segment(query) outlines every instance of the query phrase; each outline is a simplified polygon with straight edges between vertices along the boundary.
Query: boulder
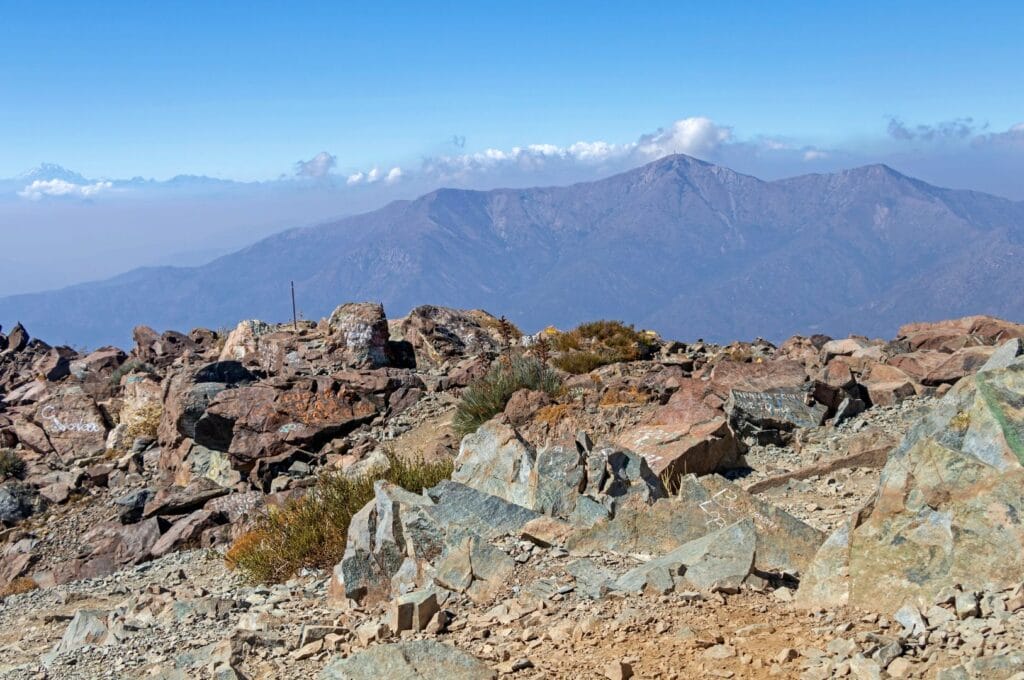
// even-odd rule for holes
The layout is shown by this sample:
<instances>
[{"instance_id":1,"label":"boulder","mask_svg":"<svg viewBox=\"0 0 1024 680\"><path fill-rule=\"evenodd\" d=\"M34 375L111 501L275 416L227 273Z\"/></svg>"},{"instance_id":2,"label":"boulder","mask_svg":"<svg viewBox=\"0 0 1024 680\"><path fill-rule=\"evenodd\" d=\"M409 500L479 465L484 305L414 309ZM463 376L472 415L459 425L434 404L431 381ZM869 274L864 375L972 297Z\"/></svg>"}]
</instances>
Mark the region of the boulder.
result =
<instances>
[{"instance_id":1,"label":"boulder","mask_svg":"<svg viewBox=\"0 0 1024 680\"><path fill-rule=\"evenodd\" d=\"M1014 323L988 316L972 316L957 319L934 322L908 324L901 327L898 332L899 338L906 342L912 350L929 349L950 352L969 346L1001 344L1012 338L1024 338L1024 325Z\"/></svg>"},{"instance_id":2,"label":"boulder","mask_svg":"<svg viewBox=\"0 0 1024 680\"><path fill-rule=\"evenodd\" d=\"M975 346L961 349L946 357L944 361L927 372L921 381L924 385L934 386L944 384L953 384L966 376L977 372L995 352L995 348L990 346Z\"/></svg>"},{"instance_id":3,"label":"boulder","mask_svg":"<svg viewBox=\"0 0 1024 680\"><path fill-rule=\"evenodd\" d=\"M236 361L218 361L193 369L183 369L173 374L164 381L162 391L163 408L158 433L159 441L164 448L174 448L186 439L195 439L197 424L217 395L226 390L249 384L255 380L255 376Z\"/></svg>"},{"instance_id":4,"label":"boulder","mask_svg":"<svg viewBox=\"0 0 1024 680\"><path fill-rule=\"evenodd\" d=\"M160 536L160 524L158 519L154 517L134 524L122 525L117 522L102 523L82 535L81 540L86 549L84 556L55 565L52 572L46 577L58 584L85 578L94 578L111 574L122 568L139 564L151 559L151 549Z\"/></svg>"},{"instance_id":5,"label":"boulder","mask_svg":"<svg viewBox=\"0 0 1024 680\"><path fill-rule=\"evenodd\" d=\"M71 385L62 387L37 404L32 417L32 422L41 429L45 436L46 445L30 439L23 439L42 453L53 451L66 463L103 453L106 449L106 439L110 428L106 419L94 400L78 386Z\"/></svg>"},{"instance_id":6,"label":"boulder","mask_svg":"<svg viewBox=\"0 0 1024 680\"><path fill-rule=\"evenodd\" d=\"M744 448L729 429L721 406L724 402L724 396L716 392L713 384L697 379L683 379L678 390L671 396L667 403L656 411L649 421L624 431L615 439L616 443L643 456L654 473L672 481L685 474L707 474L739 465Z\"/></svg>"},{"instance_id":7,"label":"boulder","mask_svg":"<svg viewBox=\"0 0 1024 680\"><path fill-rule=\"evenodd\" d=\"M695 540L686 543L669 553L651 560L625 573L614 582L612 589L624 592L637 592L652 588L660 592L667 592L675 588L677 584L703 590L721 587L737 590L754 567L756 532L752 521L747 519L724 527Z\"/></svg>"},{"instance_id":8,"label":"boulder","mask_svg":"<svg viewBox=\"0 0 1024 680\"><path fill-rule=\"evenodd\" d=\"M15 481L9 481L0 484L0 525L14 525L26 519L35 513L41 507L37 492L27 484Z\"/></svg>"},{"instance_id":9,"label":"boulder","mask_svg":"<svg viewBox=\"0 0 1024 680\"><path fill-rule=\"evenodd\" d=\"M19 321L6 337L7 345L4 351L9 354L14 354L23 351L28 345L30 338L29 333Z\"/></svg>"},{"instance_id":10,"label":"boulder","mask_svg":"<svg viewBox=\"0 0 1024 680\"><path fill-rule=\"evenodd\" d=\"M592 523L595 509L601 517L614 512L615 505L632 496L638 496L648 503L665 496L664 486L641 455L612 446L594 446L583 436L577 442L554 444L537 451L512 427L497 421L491 421L463 439L452 480L536 512L556 517Z\"/></svg>"},{"instance_id":11,"label":"boulder","mask_svg":"<svg viewBox=\"0 0 1024 680\"><path fill-rule=\"evenodd\" d=\"M108 612L96 610L80 609L75 614L61 638L51 651L43 655L41 659L44 665L49 666L54 662L59 655L75 651L87 645L96 646L104 646L119 643L119 639L108 624L109 617Z\"/></svg>"},{"instance_id":12,"label":"boulder","mask_svg":"<svg viewBox=\"0 0 1024 680\"><path fill-rule=\"evenodd\" d=\"M408 316L396 321L393 332L412 345L418 366L438 366L472 355L494 353L502 350L502 341L497 318L481 310L460 310L429 305L425 305L412 310Z\"/></svg>"},{"instance_id":13,"label":"boulder","mask_svg":"<svg viewBox=\"0 0 1024 680\"><path fill-rule=\"evenodd\" d=\"M205 530L223 523L225 517L220 513L206 509L201 509L195 511L174 523L151 547L150 552L153 558L158 558L174 550L185 546L197 544L200 537Z\"/></svg>"},{"instance_id":14,"label":"boulder","mask_svg":"<svg viewBox=\"0 0 1024 680\"><path fill-rule=\"evenodd\" d=\"M871 343L862 337L851 337L843 339L831 340L823 344L820 349L821 361L825 364L830 363L834 357L843 356L850 356L860 350L870 347Z\"/></svg>"},{"instance_id":15,"label":"boulder","mask_svg":"<svg viewBox=\"0 0 1024 680\"><path fill-rule=\"evenodd\" d=\"M449 680L489 680L497 678L497 673L473 657L449 645L432 640L414 640L390 644L378 645L357 653L347 658L338 658L328 664L320 674L321 680L378 680L383 677L392 680L422 680L438 678Z\"/></svg>"},{"instance_id":16,"label":"boulder","mask_svg":"<svg viewBox=\"0 0 1024 680\"><path fill-rule=\"evenodd\" d=\"M431 563L440 556L444 547L444 528L430 512L434 503L429 497L413 494L401 488L383 481L375 483L375 498L351 518L345 552L341 561L335 568L331 584L332 593L361 602L371 602L391 599L393 585L398 592L428 585L432 572Z\"/></svg>"},{"instance_id":17,"label":"boulder","mask_svg":"<svg viewBox=\"0 0 1024 680\"><path fill-rule=\"evenodd\" d=\"M363 393L333 380L312 378L277 385L269 381L218 392L195 426L195 442L212 449L228 452L236 469L248 473L259 459L285 454L297 447L314 451L378 414L378 406Z\"/></svg>"},{"instance_id":18,"label":"boulder","mask_svg":"<svg viewBox=\"0 0 1024 680\"><path fill-rule=\"evenodd\" d=\"M195 353L199 348L195 342L188 336L176 331L167 331L161 334L146 326L139 326L132 330L135 344L130 356L136 360L160 368L166 367L187 353Z\"/></svg>"},{"instance_id":19,"label":"boulder","mask_svg":"<svg viewBox=\"0 0 1024 680\"><path fill-rule=\"evenodd\" d=\"M328 319L328 324L331 334L329 340L334 350L342 352L348 365L359 367L380 367L388 364L387 345L389 338L388 322L382 304L368 303L350 303L344 304L335 309Z\"/></svg>"},{"instance_id":20,"label":"boulder","mask_svg":"<svg viewBox=\"0 0 1024 680\"><path fill-rule=\"evenodd\" d=\"M449 590L464 593L474 602L481 603L491 600L506 587L506 581L514 569L514 560L501 550L491 545L479 536L471 535L459 540L450 542L437 564L435 580L439 585Z\"/></svg>"},{"instance_id":21,"label":"boulder","mask_svg":"<svg viewBox=\"0 0 1024 680\"><path fill-rule=\"evenodd\" d=\"M873 506L840 531L849 535L832 537L810 570L821 577L801 583L801 590L840 593L847 587L849 604L867 609L893 609L910 600L925 608L942 589L958 584L966 590L1009 587L1024 580L1024 521L1016 510L1024 505L1024 418L1019 407L1024 396L1024 361L1017 360L1005 368L983 371L960 381L904 438L883 469ZM849 577L842 578L836 564L845 556Z\"/></svg>"},{"instance_id":22,"label":"boulder","mask_svg":"<svg viewBox=\"0 0 1024 680\"><path fill-rule=\"evenodd\" d=\"M758 499L725 479L714 475L701 477L690 475L681 479L677 496L659 501L652 506L624 505L615 517L600 521L588 529L578 530L566 540L565 547L574 555L585 555L597 552L656 555L668 553L682 545L741 521L752 520L756 535L756 554L755 567L762 572L800 572L812 561L825 537L822 533L778 508Z\"/></svg>"},{"instance_id":23,"label":"boulder","mask_svg":"<svg viewBox=\"0 0 1024 680\"><path fill-rule=\"evenodd\" d=\"M762 392L752 392L732 389L725 407L729 420L729 426L738 436L755 441L760 444L771 444L783 445L791 439L793 431L799 428L815 427L823 423L828 410L825 405L816 403L806 389L798 388L776 388Z\"/></svg>"},{"instance_id":24,"label":"boulder","mask_svg":"<svg viewBox=\"0 0 1024 680\"><path fill-rule=\"evenodd\" d=\"M203 507L210 500L229 493L230 489L222 487L208 479L198 478L185 487L165 487L156 492L153 496L145 505L142 517L152 517L158 515L174 515L188 513Z\"/></svg>"}]
</instances>

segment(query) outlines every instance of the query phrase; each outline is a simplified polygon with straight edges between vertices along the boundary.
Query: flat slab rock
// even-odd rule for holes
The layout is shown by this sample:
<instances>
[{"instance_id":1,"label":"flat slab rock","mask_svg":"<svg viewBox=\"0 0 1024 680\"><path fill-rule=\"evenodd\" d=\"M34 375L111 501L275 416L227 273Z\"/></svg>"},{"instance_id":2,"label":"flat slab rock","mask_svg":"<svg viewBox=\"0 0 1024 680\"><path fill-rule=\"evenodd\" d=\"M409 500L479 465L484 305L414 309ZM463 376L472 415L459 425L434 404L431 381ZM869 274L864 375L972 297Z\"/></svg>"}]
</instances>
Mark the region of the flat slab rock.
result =
<instances>
[{"instance_id":1,"label":"flat slab rock","mask_svg":"<svg viewBox=\"0 0 1024 680\"><path fill-rule=\"evenodd\" d=\"M485 680L497 678L497 673L475 658L451 646L431 640L419 640L376 646L344 659L337 659L328 664L320 674L321 680L427 680Z\"/></svg>"}]
</instances>

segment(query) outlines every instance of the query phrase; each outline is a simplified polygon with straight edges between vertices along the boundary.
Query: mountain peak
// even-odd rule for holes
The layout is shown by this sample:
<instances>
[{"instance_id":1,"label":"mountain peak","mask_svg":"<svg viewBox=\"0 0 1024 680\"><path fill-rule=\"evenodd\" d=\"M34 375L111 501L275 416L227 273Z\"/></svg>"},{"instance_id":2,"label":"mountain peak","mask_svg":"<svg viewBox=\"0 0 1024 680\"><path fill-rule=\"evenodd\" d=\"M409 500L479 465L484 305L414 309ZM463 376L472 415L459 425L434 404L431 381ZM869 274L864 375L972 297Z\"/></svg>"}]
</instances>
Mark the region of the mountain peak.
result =
<instances>
[{"instance_id":1,"label":"mountain peak","mask_svg":"<svg viewBox=\"0 0 1024 680\"><path fill-rule=\"evenodd\" d=\"M19 179L28 182L54 180L61 180L77 184L87 183L90 181L82 175L74 171L68 169L58 164L43 162L38 166L22 174Z\"/></svg>"}]
</instances>

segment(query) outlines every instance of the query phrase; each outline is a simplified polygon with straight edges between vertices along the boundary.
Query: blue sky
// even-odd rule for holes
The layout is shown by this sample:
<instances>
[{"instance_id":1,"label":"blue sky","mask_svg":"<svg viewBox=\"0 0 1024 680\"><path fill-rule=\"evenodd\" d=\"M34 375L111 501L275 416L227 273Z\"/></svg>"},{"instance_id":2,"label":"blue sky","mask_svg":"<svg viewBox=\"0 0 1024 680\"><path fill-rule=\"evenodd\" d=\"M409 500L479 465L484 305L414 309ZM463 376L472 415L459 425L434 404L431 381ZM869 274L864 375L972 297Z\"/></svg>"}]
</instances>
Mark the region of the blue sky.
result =
<instances>
[{"instance_id":1,"label":"blue sky","mask_svg":"<svg viewBox=\"0 0 1024 680\"><path fill-rule=\"evenodd\" d=\"M44 161L57 162L92 178L197 174L247 180L274 178L293 171L295 162L325 150L336 157L337 171L349 173L378 164L408 166L433 155L541 143L567 145L584 139L623 143L682 118L704 115L744 139L767 137L872 154L893 141L885 133L890 115L917 126L967 117L995 132L1024 121L1024 3L977 4L932 2L888 3L608 3L586 2L313 3L203 2L151 3L3 3L0 49L0 177L12 176Z\"/></svg>"},{"instance_id":2,"label":"blue sky","mask_svg":"<svg viewBox=\"0 0 1024 680\"><path fill-rule=\"evenodd\" d=\"M570 183L597 179L678 151L767 179L882 162L936 185L980 190L1024 201L1024 3L873 2L852 3L519 2L347 3L175 2L31 3L0 0L0 270L0 296L103 278L138 266L199 263L286 228L320 222L447 186L481 189ZM163 181L181 174L233 180L219 184ZM127 182L132 177L155 178L158 182ZM45 251L46 259L22 256Z\"/></svg>"}]
</instances>

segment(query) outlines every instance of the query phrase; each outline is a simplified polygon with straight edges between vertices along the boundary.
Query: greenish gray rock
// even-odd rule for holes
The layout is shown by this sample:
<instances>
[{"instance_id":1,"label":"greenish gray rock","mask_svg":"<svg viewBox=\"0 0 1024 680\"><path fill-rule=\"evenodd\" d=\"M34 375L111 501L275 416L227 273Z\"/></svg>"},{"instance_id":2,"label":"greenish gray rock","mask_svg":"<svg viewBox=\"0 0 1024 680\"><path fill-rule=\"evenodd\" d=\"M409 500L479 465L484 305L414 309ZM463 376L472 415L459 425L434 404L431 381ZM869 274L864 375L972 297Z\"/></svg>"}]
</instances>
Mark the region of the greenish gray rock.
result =
<instances>
[{"instance_id":1,"label":"greenish gray rock","mask_svg":"<svg viewBox=\"0 0 1024 680\"><path fill-rule=\"evenodd\" d=\"M1024 580L1024 520L1018 511L1024 504L1024 362L1018 358L1005 367L981 372L961 380L929 414L913 426L884 466L872 507L842 530L849 533L847 556L850 605L872 610L892 610L909 601L926 609L941 590L959 583L967 591L1011 586ZM841 591L837 579L823 577L829 569L839 574L842 536L828 541L809 570L815 577L802 582L797 600L813 606L817 604L815 594Z\"/></svg>"},{"instance_id":2,"label":"greenish gray rock","mask_svg":"<svg viewBox=\"0 0 1024 680\"><path fill-rule=\"evenodd\" d=\"M342 590L348 598L359 601L389 599L392 592L401 592L428 584L432 575L431 563L441 554L444 546L444 531L429 514L434 502L430 498L412 493L390 483L380 481L375 484L375 498L354 515L349 526L345 553L341 561L335 568L332 586L335 591Z\"/></svg>"},{"instance_id":3,"label":"greenish gray rock","mask_svg":"<svg viewBox=\"0 0 1024 680\"><path fill-rule=\"evenodd\" d=\"M477 659L449 645L431 640L416 640L375 646L346 658L337 658L328 664L320 674L321 680L410 680L491 680L497 678L497 673Z\"/></svg>"},{"instance_id":4,"label":"greenish gray rock","mask_svg":"<svg viewBox=\"0 0 1024 680\"><path fill-rule=\"evenodd\" d=\"M514 561L504 552L488 543L479 536L471 535L451 544L441 558L436 571L435 581L444 588L459 592L464 592L477 603L488 600L501 590L514 569Z\"/></svg>"},{"instance_id":5,"label":"greenish gray rock","mask_svg":"<svg viewBox=\"0 0 1024 680\"><path fill-rule=\"evenodd\" d=\"M452 480L534 511L576 522L586 526L614 513L615 506L627 498L637 496L649 503L666 496L664 487L642 456L633 452L609 446L594 447L588 438L582 436L575 442L555 444L537 451L521 438L516 430L503 422L491 421L463 439Z\"/></svg>"},{"instance_id":6,"label":"greenish gray rock","mask_svg":"<svg viewBox=\"0 0 1024 680\"><path fill-rule=\"evenodd\" d=\"M746 519L685 544L669 553L653 559L625 573L614 584L614 589L623 592L639 592L651 587L662 592L681 577L686 584L698 589L710 589L717 586L738 587L750 573L754 563L756 540L756 531L752 520Z\"/></svg>"},{"instance_id":7,"label":"greenish gray rock","mask_svg":"<svg viewBox=\"0 0 1024 680\"><path fill-rule=\"evenodd\" d=\"M542 515L527 508L507 501L500 497L483 492L466 485L450 480L445 480L426 492L433 501L433 506L429 511L429 516L440 526L450 533L459 531L490 538L511 534L519 534L525 524Z\"/></svg>"}]
</instances>

